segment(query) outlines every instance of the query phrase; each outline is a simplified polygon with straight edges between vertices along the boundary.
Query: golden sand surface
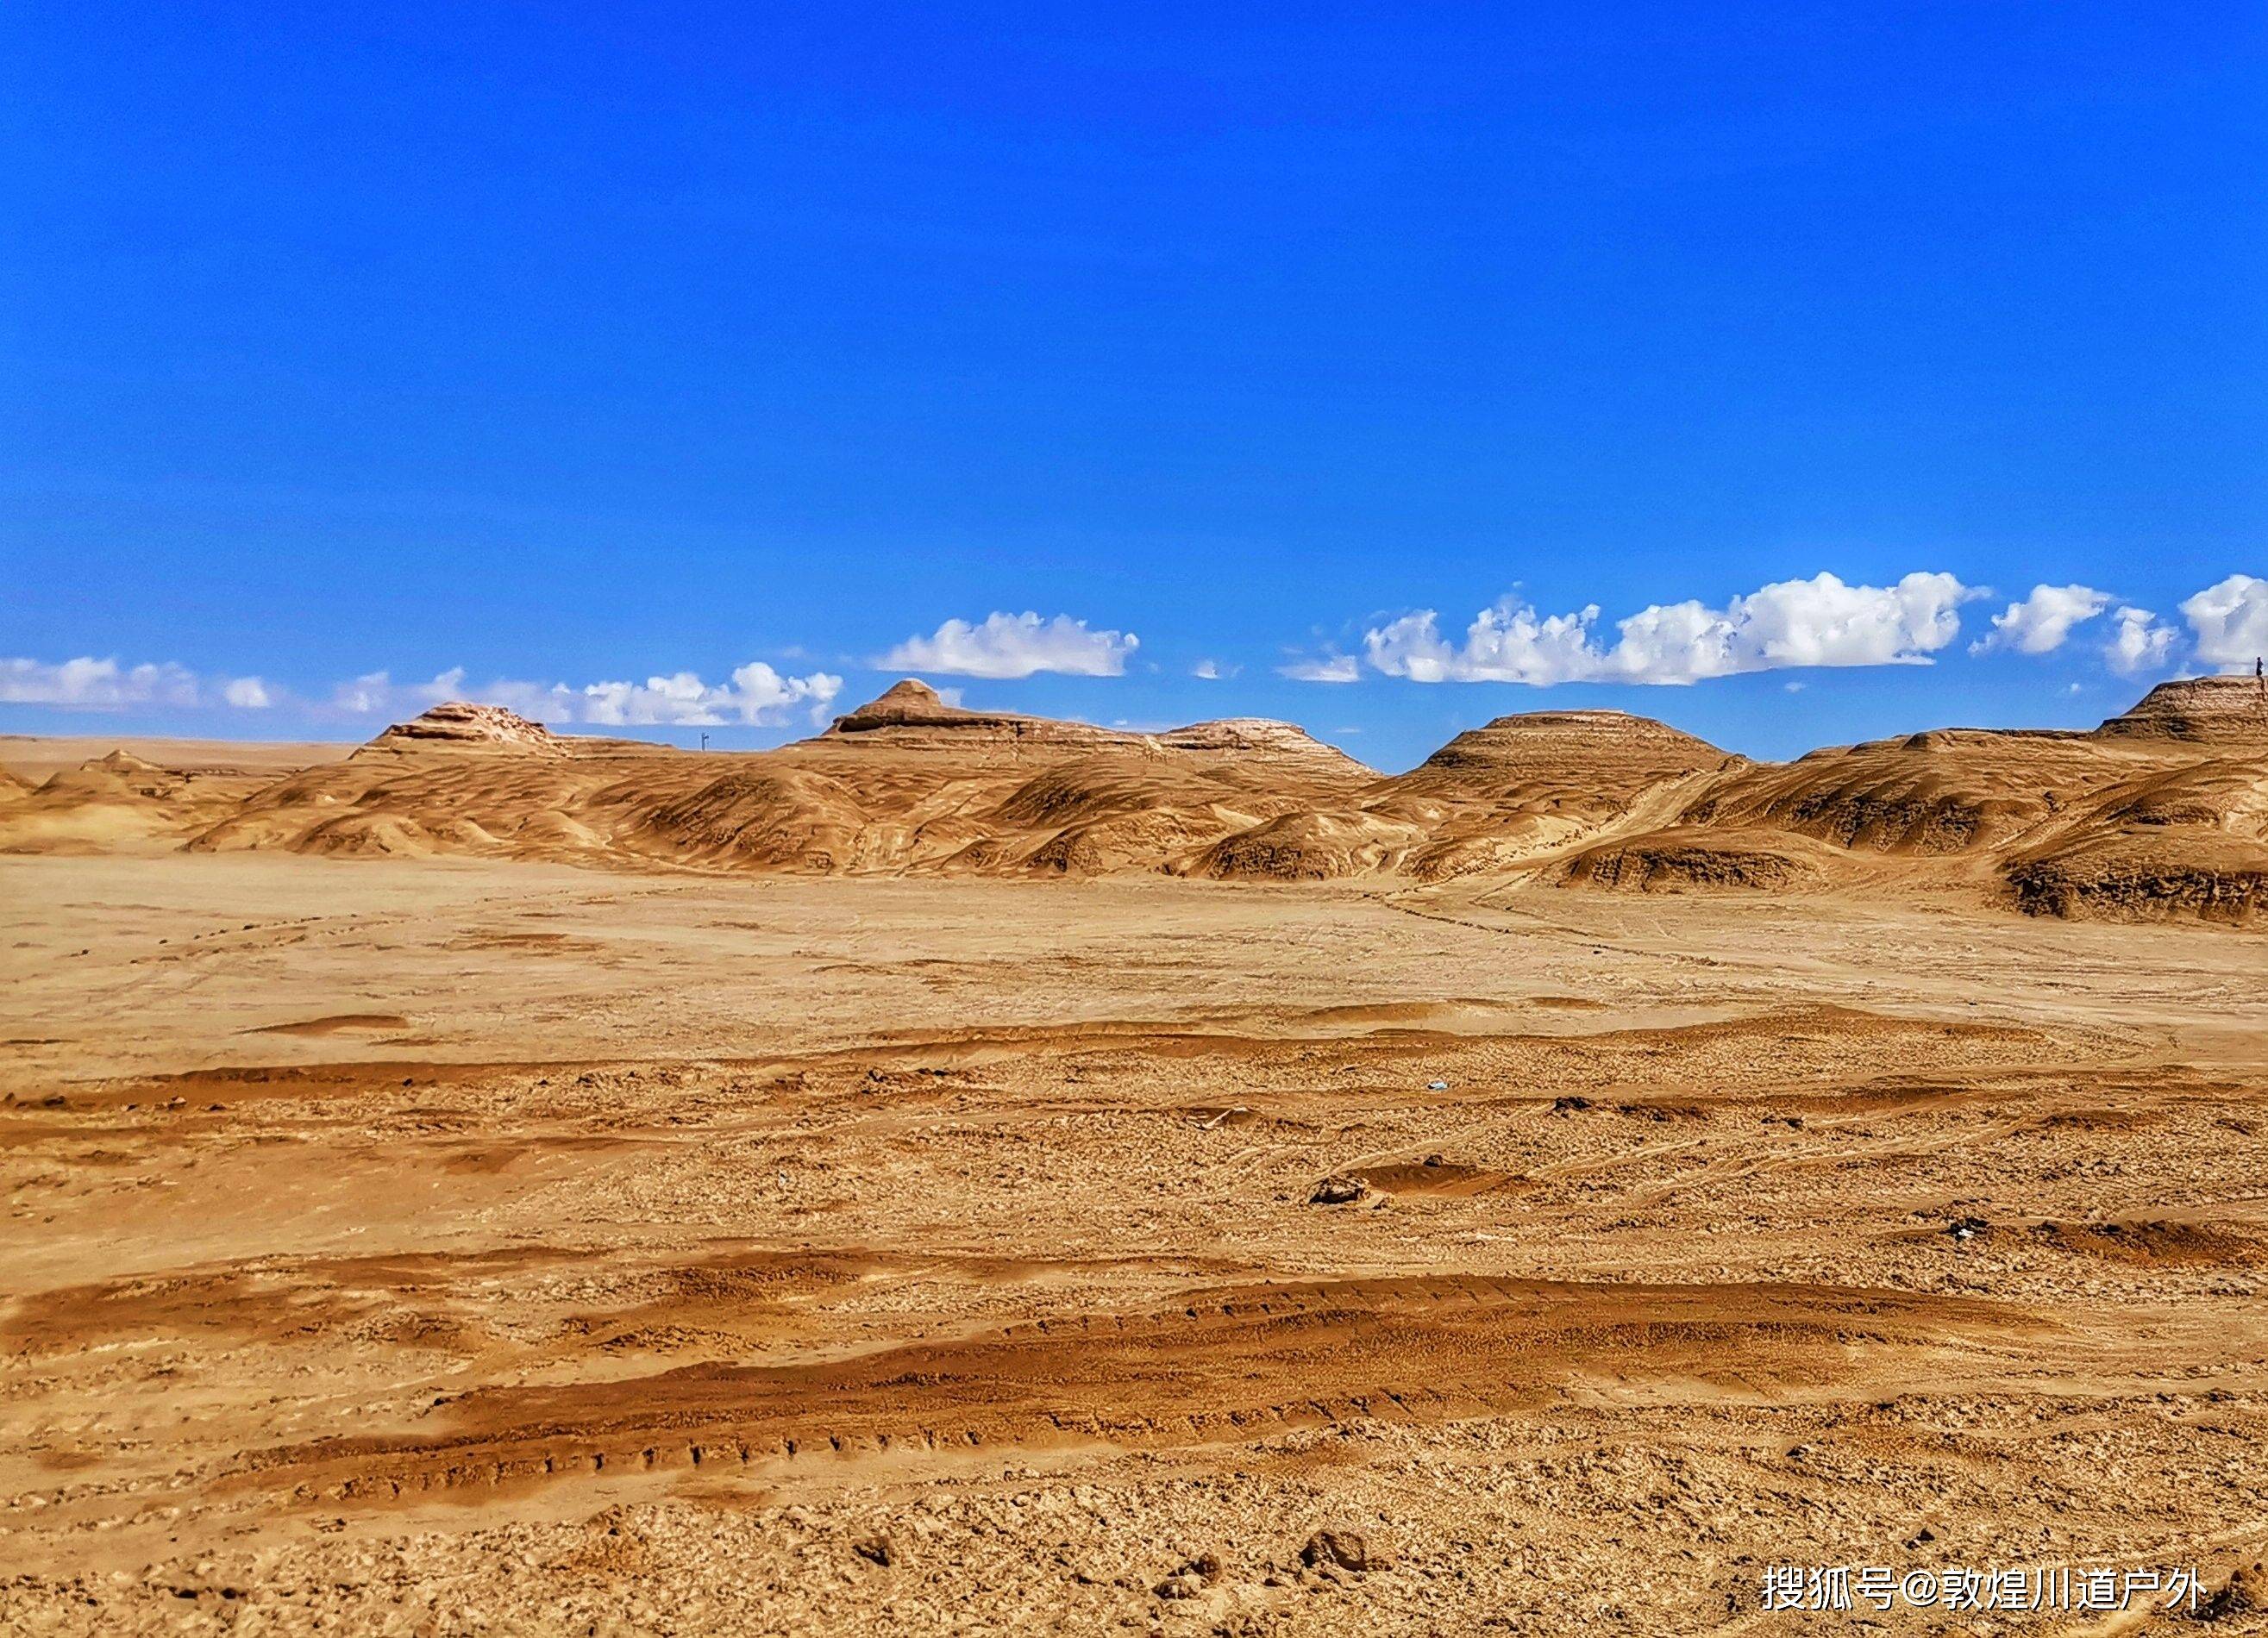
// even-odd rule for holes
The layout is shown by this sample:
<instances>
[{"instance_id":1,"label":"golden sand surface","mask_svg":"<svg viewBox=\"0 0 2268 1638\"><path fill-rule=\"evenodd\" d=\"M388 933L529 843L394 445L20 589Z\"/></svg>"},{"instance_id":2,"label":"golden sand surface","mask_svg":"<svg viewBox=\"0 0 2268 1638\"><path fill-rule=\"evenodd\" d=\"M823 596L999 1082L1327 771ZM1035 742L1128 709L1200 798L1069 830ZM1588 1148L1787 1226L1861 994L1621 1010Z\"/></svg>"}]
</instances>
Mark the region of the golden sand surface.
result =
<instances>
[{"instance_id":1,"label":"golden sand surface","mask_svg":"<svg viewBox=\"0 0 2268 1638\"><path fill-rule=\"evenodd\" d=\"M13 1633L1756 1633L1867 1620L1903 1632L2160 1631L2142 1617L1767 1613L1767 1566L2198 1568L2211 1593L2268 1549L2268 966L2257 933L2205 924L2028 916L1983 900L1874 891L1610 892L1486 877L1269 884L1173 877L822 877L578 869L517 858L180 849L139 830L107 853L40 845L0 866L0 1629ZM2214 1630L2264 1630L2241 1575Z\"/></svg>"}]
</instances>

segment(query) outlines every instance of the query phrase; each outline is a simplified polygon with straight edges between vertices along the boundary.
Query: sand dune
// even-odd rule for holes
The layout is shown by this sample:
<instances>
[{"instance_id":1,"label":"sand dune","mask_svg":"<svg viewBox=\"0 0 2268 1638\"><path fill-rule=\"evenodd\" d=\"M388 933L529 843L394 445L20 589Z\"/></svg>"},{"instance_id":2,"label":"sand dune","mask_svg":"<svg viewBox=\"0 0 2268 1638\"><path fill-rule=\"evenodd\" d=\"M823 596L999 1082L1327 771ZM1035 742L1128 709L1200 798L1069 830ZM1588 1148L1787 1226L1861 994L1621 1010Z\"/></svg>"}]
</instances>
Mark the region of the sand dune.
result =
<instances>
[{"instance_id":1,"label":"sand dune","mask_svg":"<svg viewBox=\"0 0 2268 1638\"><path fill-rule=\"evenodd\" d=\"M1152 734L950 705L922 683L905 680L813 738L760 754L688 753L643 742L562 737L500 708L447 703L348 754L265 780L254 773L185 772L119 753L55 775L36 790L0 790L0 849L26 851L183 847L210 852L271 849L347 856L480 856L637 870L688 869L799 874L1106 876L1135 872L1262 883L1372 878L1624 892L1874 892L1962 896L2037 914L2252 921L2268 880L2268 702L2250 678L2172 681L2094 732L1948 729L1815 752L1786 764L1755 764L1658 722L1609 710L1510 715L1459 737L1408 774L1383 777L1288 724L1239 717Z\"/></svg>"}]
</instances>

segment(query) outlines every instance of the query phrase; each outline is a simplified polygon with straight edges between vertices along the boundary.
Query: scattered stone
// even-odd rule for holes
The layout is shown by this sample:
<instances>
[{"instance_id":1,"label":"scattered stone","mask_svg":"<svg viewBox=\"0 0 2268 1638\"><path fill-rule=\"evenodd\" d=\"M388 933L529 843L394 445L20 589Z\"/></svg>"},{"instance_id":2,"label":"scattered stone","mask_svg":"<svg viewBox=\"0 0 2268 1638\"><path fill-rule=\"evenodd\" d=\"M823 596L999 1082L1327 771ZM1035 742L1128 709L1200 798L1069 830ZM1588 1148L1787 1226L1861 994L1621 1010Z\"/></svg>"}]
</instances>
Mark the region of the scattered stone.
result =
<instances>
[{"instance_id":1,"label":"scattered stone","mask_svg":"<svg viewBox=\"0 0 2268 1638\"><path fill-rule=\"evenodd\" d=\"M1185 1561L1152 1589L1159 1598L1174 1600L1192 1598L1202 1595L1221 1573L1221 1562L1216 1554L1209 1552Z\"/></svg>"},{"instance_id":2,"label":"scattered stone","mask_svg":"<svg viewBox=\"0 0 2268 1638\"><path fill-rule=\"evenodd\" d=\"M860 1538L852 1543L852 1549L857 1555L880 1567L887 1568L895 1561L896 1555L893 1542L887 1535L876 1533Z\"/></svg>"},{"instance_id":3,"label":"scattered stone","mask_svg":"<svg viewBox=\"0 0 2268 1638\"><path fill-rule=\"evenodd\" d=\"M1587 1110L1592 1107L1591 1100L1579 1095L1565 1095L1555 1098L1550 1113L1557 1116Z\"/></svg>"},{"instance_id":4,"label":"scattered stone","mask_svg":"<svg viewBox=\"0 0 2268 1638\"><path fill-rule=\"evenodd\" d=\"M2234 1570L2227 1583L2205 1598L2194 1612L2196 1620L2214 1622L2268 1611L2268 1565L2257 1561Z\"/></svg>"},{"instance_id":5,"label":"scattered stone","mask_svg":"<svg viewBox=\"0 0 2268 1638\"><path fill-rule=\"evenodd\" d=\"M1381 1550L1373 1546L1363 1535L1350 1531L1320 1530L1312 1534L1300 1550L1300 1563L1312 1569L1329 1566L1359 1575L1388 1568L1391 1559Z\"/></svg>"},{"instance_id":6,"label":"scattered stone","mask_svg":"<svg viewBox=\"0 0 2268 1638\"><path fill-rule=\"evenodd\" d=\"M1433 1091L1446 1091L1450 1088L1447 1081L1444 1079L1436 1079L1428 1083L1428 1090Z\"/></svg>"},{"instance_id":7,"label":"scattered stone","mask_svg":"<svg viewBox=\"0 0 2268 1638\"><path fill-rule=\"evenodd\" d=\"M1366 1186L1359 1179L1339 1174L1333 1174L1323 1179L1316 1185L1309 1198L1310 1205L1336 1205L1353 1202L1361 1199L1366 1191Z\"/></svg>"},{"instance_id":8,"label":"scattered stone","mask_svg":"<svg viewBox=\"0 0 2268 1638\"><path fill-rule=\"evenodd\" d=\"M1959 1244L1989 1234L1991 1225L1986 1220L1973 1216L1965 1216L1955 1220L1947 1226L1946 1233Z\"/></svg>"}]
</instances>

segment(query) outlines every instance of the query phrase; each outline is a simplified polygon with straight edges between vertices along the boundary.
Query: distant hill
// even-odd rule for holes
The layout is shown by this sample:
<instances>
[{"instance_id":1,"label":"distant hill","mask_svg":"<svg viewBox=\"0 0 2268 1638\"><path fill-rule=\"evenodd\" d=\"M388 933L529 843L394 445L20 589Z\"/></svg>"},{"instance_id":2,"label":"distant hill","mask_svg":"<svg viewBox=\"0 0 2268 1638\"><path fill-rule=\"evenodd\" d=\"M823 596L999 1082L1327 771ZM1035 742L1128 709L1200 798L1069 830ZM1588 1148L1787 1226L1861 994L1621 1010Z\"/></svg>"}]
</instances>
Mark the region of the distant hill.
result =
<instances>
[{"instance_id":1,"label":"distant hill","mask_svg":"<svg viewBox=\"0 0 2268 1638\"><path fill-rule=\"evenodd\" d=\"M476 855L616 868L785 872L1088 877L1135 871L1248 882L1363 879L1604 892L1943 894L2052 915L2255 921L2268 882L2268 699L2249 677L2171 681L2092 732L1948 729L1815 752L1788 763L1753 763L1654 720L1609 710L1516 713L1460 736L1409 774L1384 777L1289 724L1236 717L1151 734L956 706L910 679L838 718L819 736L762 753L693 753L642 742L561 736L503 709L451 701L386 731L352 753L269 775L173 768L123 753L92 759L38 783L0 783L0 848L16 850L173 847L355 856Z\"/></svg>"}]
</instances>

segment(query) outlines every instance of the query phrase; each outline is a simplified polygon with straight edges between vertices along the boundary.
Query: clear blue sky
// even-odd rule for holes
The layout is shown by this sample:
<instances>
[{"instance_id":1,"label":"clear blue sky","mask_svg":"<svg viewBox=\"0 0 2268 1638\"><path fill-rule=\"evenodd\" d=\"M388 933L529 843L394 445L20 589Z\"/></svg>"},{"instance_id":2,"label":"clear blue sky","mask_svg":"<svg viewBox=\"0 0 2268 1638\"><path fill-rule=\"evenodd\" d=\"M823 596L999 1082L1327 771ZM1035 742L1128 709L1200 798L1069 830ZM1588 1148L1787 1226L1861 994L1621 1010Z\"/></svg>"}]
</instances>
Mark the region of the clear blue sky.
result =
<instances>
[{"instance_id":1,"label":"clear blue sky","mask_svg":"<svg viewBox=\"0 0 2268 1638\"><path fill-rule=\"evenodd\" d=\"M553 684L586 721L591 685L630 682L631 731L689 738L642 716L723 716L717 744L773 744L890 681L901 644L972 701L1150 725L1234 713L1292 717L1383 767L1406 766L1458 729L1510 709L1616 704L1764 754L1939 723L2092 723L2159 676L2214 665L2267 628L2268 371L2268 13L2256 4L1839 5L1013 6L241 6L18 0L0 26L0 731L361 737L437 675L515 699ZM1844 638L1833 667L1800 665L1818 586L1778 597L1793 649L1732 599L1823 572L1881 594L1921 572L1957 636ZM1466 630L1509 596L1547 616L1600 608L1573 660L1509 661ZM1722 658L1682 687L1615 622L1692 599ZM2094 593L2058 644L1970 650L2040 583ZM1029 612L1073 626L936 636L943 622ZM2149 611L2130 676L2103 657L2126 607ZM1118 675L970 676L1053 654ZM642 686L683 672L717 693L688 708ZM1427 652L1454 675L1568 681L1413 680ZM2205 630L2180 605L2220 585ZM340 686L382 671L356 714ZM1337 664L1344 686L1284 675ZM1435 610L1439 646L1403 618Z\"/></svg>"}]
</instances>

